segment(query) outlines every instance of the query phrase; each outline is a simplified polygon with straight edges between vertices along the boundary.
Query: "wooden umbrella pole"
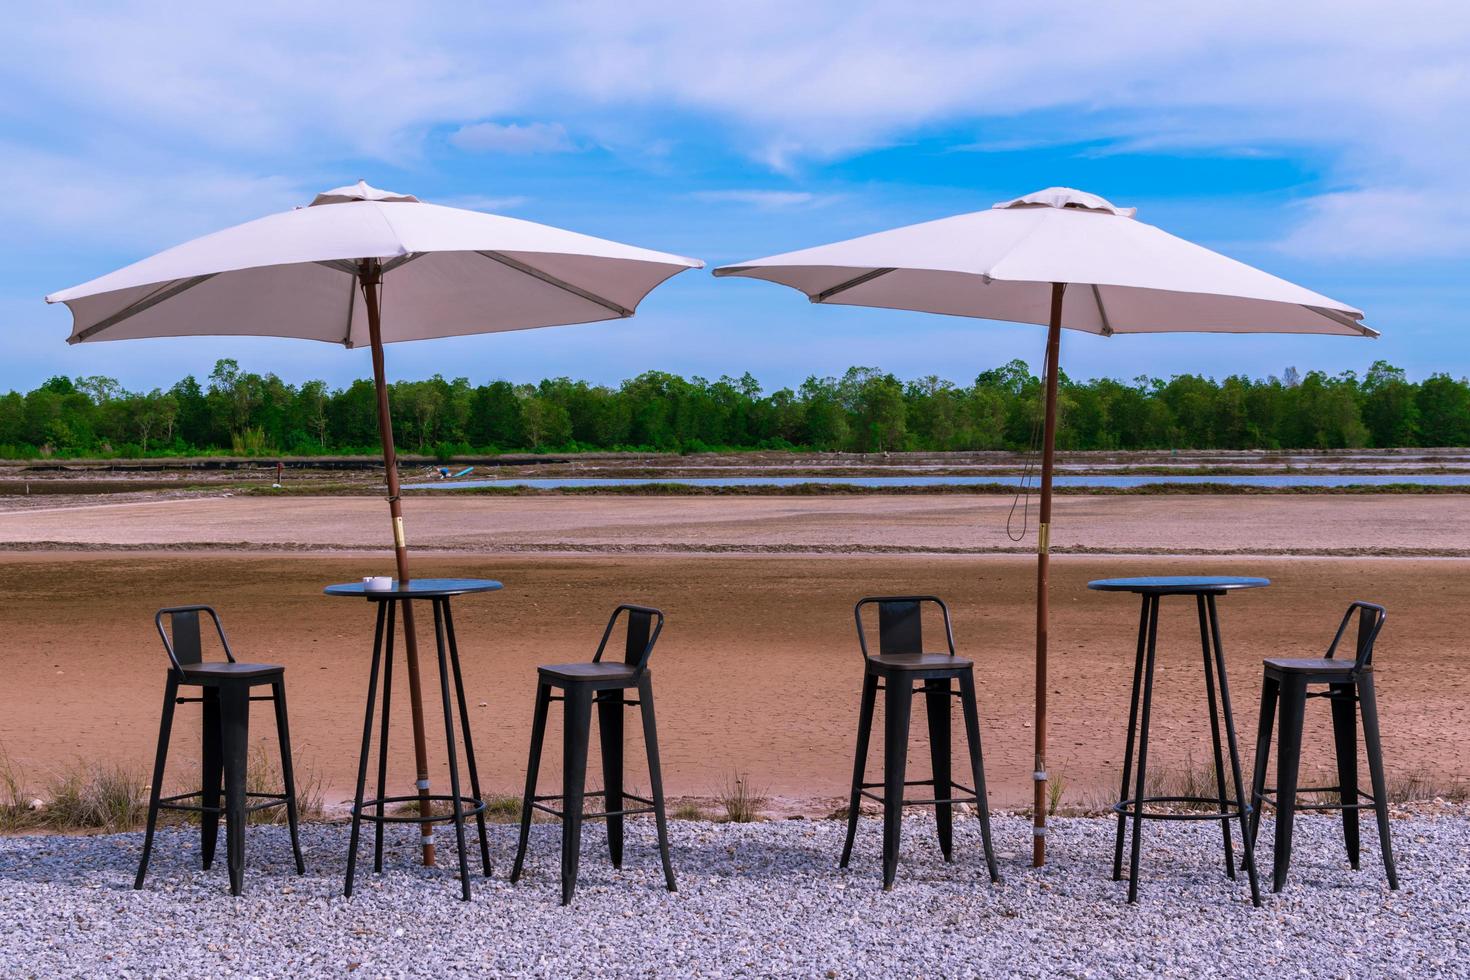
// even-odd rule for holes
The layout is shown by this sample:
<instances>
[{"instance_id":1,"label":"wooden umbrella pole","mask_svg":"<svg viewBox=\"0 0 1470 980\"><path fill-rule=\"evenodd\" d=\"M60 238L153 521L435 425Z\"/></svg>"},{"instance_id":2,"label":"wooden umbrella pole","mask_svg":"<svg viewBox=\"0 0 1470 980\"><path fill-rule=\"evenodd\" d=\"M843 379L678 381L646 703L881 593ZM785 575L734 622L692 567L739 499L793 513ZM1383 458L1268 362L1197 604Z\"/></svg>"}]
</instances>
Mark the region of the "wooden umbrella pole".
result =
<instances>
[{"instance_id":1,"label":"wooden umbrella pole","mask_svg":"<svg viewBox=\"0 0 1470 980\"><path fill-rule=\"evenodd\" d=\"M1053 283L1052 289L1045 363L1045 399L1038 535L1037 570L1035 708L1034 737L1033 865L1039 867L1045 864L1045 840L1048 800L1046 754L1049 554L1059 363L1059 352L1064 283Z\"/></svg>"},{"instance_id":2,"label":"wooden umbrella pole","mask_svg":"<svg viewBox=\"0 0 1470 980\"><path fill-rule=\"evenodd\" d=\"M400 498L400 487L386 381L377 288L381 282L381 267L377 259L363 259L360 266L359 279L366 307L376 391L378 419L384 458L399 588L411 582ZM427 752L418 655L412 601L401 603L412 722L420 816L427 818L431 813ZM435 850L432 838L433 824L427 821L421 825L423 865L431 868L435 863Z\"/></svg>"}]
</instances>

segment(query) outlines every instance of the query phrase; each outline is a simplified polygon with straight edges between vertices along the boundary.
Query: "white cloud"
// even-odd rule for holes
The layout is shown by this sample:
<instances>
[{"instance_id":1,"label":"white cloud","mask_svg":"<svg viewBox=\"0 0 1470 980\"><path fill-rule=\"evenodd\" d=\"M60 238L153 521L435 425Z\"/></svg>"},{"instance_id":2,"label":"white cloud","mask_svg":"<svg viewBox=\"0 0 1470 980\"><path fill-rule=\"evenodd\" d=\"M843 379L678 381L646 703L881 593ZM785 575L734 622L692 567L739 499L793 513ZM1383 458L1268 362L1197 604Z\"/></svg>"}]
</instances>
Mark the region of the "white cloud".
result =
<instances>
[{"instance_id":1,"label":"white cloud","mask_svg":"<svg viewBox=\"0 0 1470 980\"><path fill-rule=\"evenodd\" d=\"M1328 258L1369 258L1388 255L1398 258L1433 258L1470 252L1470 201L1462 195L1445 194L1429 190L1388 188L1330 193L1303 202L1304 217L1278 247L1295 255Z\"/></svg>"},{"instance_id":2,"label":"white cloud","mask_svg":"<svg viewBox=\"0 0 1470 980\"><path fill-rule=\"evenodd\" d=\"M463 126L451 135L450 140L454 145L466 151L513 154L534 154L572 152L578 149L561 123L498 124L490 121Z\"/></svg>"},{"instance_id":3,"label":"white cloud","mask_svg":"<svg viewBox=\"0 0 1470 980\"><path fill-rule=\"evenodd\" d=\"M258 175L217 166L158 158L100 160L0 143L0 223L42 236L63 236L73 241L159 248L273 211L282 211L309 202L315 191L286 176Z\"/></svg>"},{"instance_id":4,"label":"white cloud","mask_svg":"<svg viewBox=\"0 0 1470 980\"><path fill-rule=\"evenodd\" d=\"M711 203L730 203L746 205L760 210L773 211L824 206L840 200L841 195L822 195L809 192L745 189L711 190L695 192L691 196L698 200Z\"/></svg>"},{"instance_id":5,"label":"white cloud","mask_svg":"<svg viewBox=\"0 0 1470 980\"><path fill-rule=\"evenodd\" d=\"M1062 0L977 4L970 0L936 0L915 10L911 1L753 0L734 6L631 0L613 6L555 0L525 7L362 2L350 18L337 9L279 1L232 7L136 3L115 7L45 5L9 15L0 48L0 124L10 131L64 133L72 156L105 159L143 144L175 149L187 160L233 160L222 172L279 173L301 159L374 159L416 167L428 133L448 125L463 140L502 152L544 152L571 146L564 124L580 131L620 113L641 117L647 144L666 137L658 120L696 118L713 123L754 165L797 174L805 164L904 139L929 127L964 122L982 145L1015 137L1007 122L1052 112L1083 131L1036 137L1112 141L1122 146L1240 152L1291 147L1321 154L1333 184L1357 202L1332 194L1304 205L1301 225L1283 244L1292 249L1357 237L1360 252L1397 256L1421 234L1463 252L1470 248L1422 211L1380 210L1387 219L1416 222L1391 235L1355 235L1369 204L1396 194L1445 199L1454 195L1470 163L1470 7L1461 0L1417 0L1407 5L1365 0L1247 0L1232 4L1083 4ZM544 117L551 112L566 123L496 124L475 120Z\"/></svg>"}]
</instances>

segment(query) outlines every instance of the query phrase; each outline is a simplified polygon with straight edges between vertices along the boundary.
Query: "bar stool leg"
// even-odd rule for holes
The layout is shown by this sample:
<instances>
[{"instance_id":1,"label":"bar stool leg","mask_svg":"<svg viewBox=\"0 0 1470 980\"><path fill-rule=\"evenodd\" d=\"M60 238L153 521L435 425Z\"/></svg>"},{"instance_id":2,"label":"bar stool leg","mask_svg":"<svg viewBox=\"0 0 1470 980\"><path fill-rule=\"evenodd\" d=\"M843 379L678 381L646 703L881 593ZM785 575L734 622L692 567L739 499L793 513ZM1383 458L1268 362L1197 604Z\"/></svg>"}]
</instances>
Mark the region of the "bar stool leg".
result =
<instances>
[{"instance_id":1,"label":"bar stool leg","mask_svg":"<svg viewBox=\"0 0 1470 980\"><path fill-rule=\"evenodd\" d=\"M907 748L912 701L912 681L891 674L885 681L885 717L884 794L883 887L885 891L893 887L898 862L901 833Z\"/></svg>"},{"instance_id":2,"label":"bar stool leg","mask_svg":"<svg viewBox=\"0 0 1470 980\"><path fill-rule=\"evenodd\" d=\"M1158 608L1158 597L1152 597L1147 633L1145 667L1143 682L1140 727L1138 739L1136 786L1134 803L1129 871L1129 903L1137 903L1139 870L1141 851L1141 833L1145 791L1148 742L1150 726L1152 689L1156 647Z\"/></svg>"},{"instance_id":3,"label":"bar stool leg","mask_svg":"<svg viewBox=\"0 0 1470 980\"><path fill-rule=\"evenodd\" d=\"M951 683L948 678L926 679L924 686L930 742L931 767L936 800L953 798L953 786L951 760ZM952 862L953 837L952 822L953 804L939 802L935 807L939 844L945 862Z\"/></svg>"},{"instance_id":4,"label":"bar stool leg","mask_svg":"<svg viewBox=\"0 0 1470 980\"><path fill-rule=\"evenodd\" d=\"M470 901L471 891L465 833L464 802L462 797L450 687L450 670L448 659L442 606L446 603L442 599L432 601L434 618L436 645L446 739L446 746L451 787L451 804L457 841L459 870L462 888L462 900Z\"/></svg>"},{"instance_id":5,"label":"bar stool leg","mask_svg":"<svg viewBox=\"0 0 1470 980\"><path fill-rule=\"evenodd\" d=\"M658 746L653 696L650 678L646 672L640 675L638 686L640 706L648 761L651 797L654 801L655 820L667 890L671 892L677 891L669 847L664 792Z\"/></svg>"},{"instance_id":6,"label":"bar stool leg","mask_svg":"<svg viewBox=\"0 0 1470 980\"><path fill-rule=\"evenodd\" d=\"M1359 676L1357 684L1362 714L1365 745L1367 752L1382 855L1391 890L1398 890L1399 883L1392 851L1386 781L1382 758L1380 735L1373 676L1368 671Z\"/></svg>"},{"instance_id":7,"label":"bar stool leg","mask_svg":"<svg viewBox=\"0 0 1470 980\"><path fill-rule=\"evenodd\" d=\"M151 784L144 842L134 885L135 890L142 889L151 853L155 831L164 773L178 688L175 672L170 670L166 684L155 762Z\"/></svg>"},{"instance_id":8,"label":"bar stool leg","mask_svg":"<svg viewBox=\"0 0 1470 980\"><path fill-rule=\"evenodd\" d=\"M477 801L484 802L481 791L472 739L460 661L450 602L446 599L442 601L449 647L450 661L452 665L462 733L465 745L466 759L472 794ZM488 839L485 814L482 808L476 815L477 827L484 876L489 877L492 872L488 846Z\"/></svg>"},{"instance_id":9,"label":"bar stool leg","mask_svg":"<svg viewBox=\"0 0 1470 980\"><path fill-rule=\"evenodd\" d=\"M272 683L272 693L281 758L281 764L290 837L298 875L305 875L305 865L300 845L298 827L298 811L288 721L285 687L283 680Z\"/></svg>"},{"instance_id":10,"label":"bar stool leg","mask_svg":"<svg viewBox=\"0 0 1470 980\"><path fill-rule=\"evenodd\" d=\"M1267 675L1263 681L1255 753L1251 799L1251 811L1246 841L1253 846L1257 839L1262 810L1273 731L1279 697L1279 681Z\"/></svg>"},{"instance_id":11,"label":"bar stool leg","mask_svg":"<svg viewBox=\"0 0 1470 980\"><path fill-rule=\"evenodd\" d=\"M569 905L574 891L579 866L586 770L590 732L592 691L584 685L574 683L565 688L564 703L565 714L563 756L563 801L561 867L561 905Z\"/></svg>"},{"instance_id":12,"label":"bar stool leg","mask_svg":"<svg viewBox=\"0 0 1470 980\"><path fill-rule=\"evenodd\" d=\"M238 897L243 889L245 826L247 815L246 782L248 749L249 711L249 688L239 684L228 684L220 689L221 732L227 829L227 861L231 894Z\"/></svg>"},{"instance_id":13,"label":"bar stool leg","mask_svg":"<svg viewBox=\"0 0 1470 980\"><path fill-rule=\"evenodd\" d=\"M521 876L527 851L543 745L551 695L551 688L547 683L540 682L537 689L525 788L522 804L518 846L510 878L511 883L516 883Z\"/></svg>"},{"instance_id":14,"label":"bar stool leg","mask_svg":"<svg viewBox=\"0 0 1470 980\"><path fill-rule=\"evenodd\" d=\"M1205 597L1201 595L1196 597L1202 645L1204 673L1212 741L1213 765L1221 816L1229 815L1227 791L1220 732L1219 706L1217 700L1214 679L1215 670L1212 658ZM1229 819L1222 819L1220 823L1222 831L1227 876L1233 880L1236 876Z\"/></svg>"},{"instance_id":15,"label":"bar stool leg","mask_svg":"<svg viewBox=\"0 0 1470 980\"><path fill-rule=\"evenodd\" d=\"M598 713L605 809L610 814L623 808L624 699L622 689L600 692L595 699ZM624 818L620 815L611 815L606 818L607 839L612 866L618 870L622 867L624 836Z\"/></svg>"},{"instance_id":16,"label":"bar stool leg","mask_svg":"<svg viewBox=\"0 0 1470 980\"><path fill-rule=\"evenodd\" d=\"M862 786L864 779L877 691L877 675L865 673L862 690L855 758L848 813L846 838L839 866L844 869L848 866L854 844L856 831L860 813Z\"/></svg>"},{"instance_id":17,"label":"bar stool leg","mask_svg":"<svg viewBox=\"0 0 1470 980\"><path fill-rule=\"evenodd\" d=\"M1330 701L1334 736L1336 763L1345 848L1352 870L1360 870L1360 835L1357 751L1357 711L1354 684L1332 684Z\"/></svg>"},{"instance_id":18,"label":"bar stool leg","mask_svg":"<svg viewBox=\"0 0 1470 980\"><path fill-rule=\"evenodd\" d=\"M217 848L223 769L221 740L222 728L219 688L205 686L201 690L202 744L202 781L200 827L201 833L201 861L203 870L210 871Z\"/></svg>"},{"instance_id":19,"label":"bar stool leg","mask_svg":"<svg viewBox=\"0 0 1470 980\"><path fill-rule=\"evenodd\" d=\"M386 803L382 802L387 793L387 775L389 734L391 710L391 691L393 668L394 637L396 625L396 605L390 602L381 604L388 607L387 630L382 663L383 676L381 722L378 749L377 789L375 798L379 801L375 807L377 818L374 828L374 872L381 874L385 825L382 819L386 814ZM370 731L371 715L369 711L368 725ZM364 764L366 759L366 747L364 753Z\"/></svg>"},{"instance_id":20,"label":"bar stool leg","mask_svg":"<svg viewBox=\"0 0 1470 980\"><path fill-rule=\"evenodd\" d=\"M1215 596L1208 595L1207 604L1221 704L1223 709L1232 775L1232 780L1237 802L1245 863L1253 906L1260 907L1261 903L1258 878L1252 841L1247 831L1248 824L1237 735L1233 719L1228 679L1222 645Z\"/></svg>"},{"instance_id":21,"label":"bar stool leg","mask_svg":"<svg viewBox=\"0 0 1470 980\"><path fill-rule=\"evenodd\" d=\"M1142 600L1129 713L1128 732L1126 741L1119 799L1126 801L1129 797L1129 786L1131 777L1147 636L1149 615L1153 599L1145 594ZM1125 811L1120 810L1117 823L1112 881L1119 881L1122 877L1122 864L1127 816Z\"/></svg>"},{"instance_id":22,"label":"bar stool leg","mask_svg":"<svg viewBox=\"0 0 1470 980\"><path fill-rule=\"evenodd\" d=\"M973 671L967 670L959 675L960 692L976 798L977 814L981 822L983 846L989 872L992 883L1000 883L1000 878L992 838L990 817L984 771L983 758Z\"/></svg>"},{"instance_id":23,"label":"bar stool leg","mask_svg":"<svg viewBox=\"0 0 1470 980\"><path fill-rule=\"evenodd\" d=\"M348 858L344 889L344 897L351 897L353 888L372 730L372 726L379 670L382 657L385 622L388 618L388 609L392 604L388 602L380 602L376 622L375 635L366 703L362 742L352 815ZM387 713L385 709L385 734ZM391 628L389 634L391 645Z\"/></svg>"},{"instance_id":24,"label":"bar stool leg","mask_svg":"<svg viewBox=\"0 0 1470 980\"><path fill-rule=\"evenodd\" d=\"M1296 794L1298 783L1305 699L1305 682L1297 677L1289 677L1283 682L1280 698L1280 721L1278 775L1275 842L1273 856L1273 892L1279 893L1284 887L1290 862Z\"/></svg>"}]
</instances>

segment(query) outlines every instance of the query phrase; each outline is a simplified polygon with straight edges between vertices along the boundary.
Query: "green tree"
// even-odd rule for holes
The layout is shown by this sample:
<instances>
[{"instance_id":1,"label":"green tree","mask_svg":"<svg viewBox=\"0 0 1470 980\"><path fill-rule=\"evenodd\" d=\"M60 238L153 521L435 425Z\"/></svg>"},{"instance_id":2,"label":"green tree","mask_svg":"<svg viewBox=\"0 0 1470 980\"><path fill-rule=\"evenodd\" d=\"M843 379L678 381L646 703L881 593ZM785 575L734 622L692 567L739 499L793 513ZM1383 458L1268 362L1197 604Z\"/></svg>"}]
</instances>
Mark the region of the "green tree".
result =
<instances>
[{"instance_id":1,"label":"green tree","mask_svg":"<svg viewBox=\"0 0 1470 980\"><path fill-rule=\"evenodd\" d=\"M522 402L522 422L526 438L532 449L565 444L571 437L571 426L570 417L565 408L554 401L538 394L529 394Z\"/></svg>"},{"instance_id":2,"label":"green tree","mask_svg":"<svg viewBox=\"0 0 1470 980\"><path fill-rule=\"evenodd\" d=\"M1418 417L1420 444L1428 446L1459 447L1470 445L1470 385L1464 380L1457 381L1442 373L1432 375L1420 384L1415 403Z\"/></svg>"},{"instance_id":3,"label":"green tree","mask_svg":"<svg viewBox=\"0 0 1470 980\"><path fill-rule=\"evenodd\" d=\"M1419 413L1414 388L1407 380L1403 370L1379 359L1371 366L1361 386L1363 397L1362 414L1373 445L1381 447L1418 446Z\"/></svg>"}]
</instances>

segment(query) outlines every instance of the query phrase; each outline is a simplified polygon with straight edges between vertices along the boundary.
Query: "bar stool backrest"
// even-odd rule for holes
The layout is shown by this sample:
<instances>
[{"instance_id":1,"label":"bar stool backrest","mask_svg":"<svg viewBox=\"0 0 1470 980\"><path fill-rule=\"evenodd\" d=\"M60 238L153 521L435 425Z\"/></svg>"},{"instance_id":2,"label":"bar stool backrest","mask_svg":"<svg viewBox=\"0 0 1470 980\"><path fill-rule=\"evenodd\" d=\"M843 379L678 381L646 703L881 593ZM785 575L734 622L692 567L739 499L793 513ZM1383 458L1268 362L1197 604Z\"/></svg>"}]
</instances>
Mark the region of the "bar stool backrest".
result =
<instances>
[{"instance_id":1,"label":"bar stool backrest","mask_svg":"<svg viewBox=\"0 0 1470 980\"><path fill-rule=\"evenodd\" d=\"M201 612L209 613L228 661L234 663L235 659L219 617L213 608L206 605L191 605L160 609L155 616L155 624L174 671L180 680L184 679L183 667L200 664L203 660L202 641L199 618ZM165 630L164 621L166 615L169 619L169 628Z\"/></svg>"},{"instance_id":2,"label":"bar stool backrest","mask_svg":"<svg viewBox=\"0 0 1470 980\"><path fill-rule=\"evenodd\" d=\"M594 662L600 662L611 635L620 616L626 614L627 620L624 648L625 663L636 668L640 672L645 669L664 622L664 614L656 608L627 604L621 604L615 608L609 620L594 657Z\"/></svg>"},{"instance_id":3,"label":"bar stool backrest","mask_svg":"<svg viewBox=\"0 0 1470 980\"><path fill-rule=\"evenodd\" d=\"M1354 601L1349 606L1325 655L1327 659L1333 659L1338 645L1355 613L1359 616L1355 647L1355 671L1362 671L1371 668L1374 645L1377 637L1386 620L1386 611L1383 606L1363 601Z\"/></svg>"},{"instance_id":4,"label":"bar stool backrest","mask_svg":"<svg viewBox=\"0 0 1470 980\"><path fill-rule=\"evenodd\" d=\"M863 609L869 605L878 605L878 655L914 654L926 652L923 641L923 609L926 603L936 606L941 611L949 656L955 656L955 647L951 622L947 605L937 596L922 595L918 596L888 596L863 598L853 607L861 651L866 661L871 658L863 621Z\"/></svg>"}]
</instances>

